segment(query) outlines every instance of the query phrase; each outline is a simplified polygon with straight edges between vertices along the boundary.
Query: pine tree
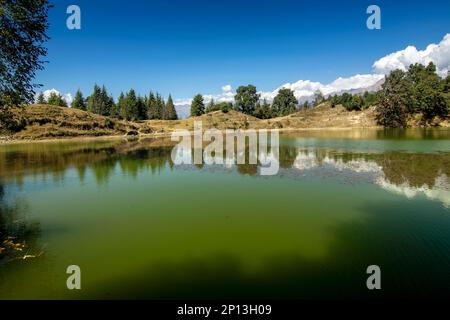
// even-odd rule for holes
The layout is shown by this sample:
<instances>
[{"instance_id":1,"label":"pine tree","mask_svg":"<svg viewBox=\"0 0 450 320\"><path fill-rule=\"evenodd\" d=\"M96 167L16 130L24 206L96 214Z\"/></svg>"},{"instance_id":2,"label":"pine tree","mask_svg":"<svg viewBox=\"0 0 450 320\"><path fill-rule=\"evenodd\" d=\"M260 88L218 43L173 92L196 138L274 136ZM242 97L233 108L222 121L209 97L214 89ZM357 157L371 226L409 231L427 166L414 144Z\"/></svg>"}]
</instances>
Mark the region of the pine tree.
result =
<instances>
[{"instance_id":1,"label":"pine tree","mask_svg":"<svg viewBox=\"0 0 450 320\"><path fill-rule=\"evenodd\" d=\"M205 113L205 109L204 102L202 95L198 94L193 98L193 100L191 104L191 116L199 116L204 114Z\"/></svg>"},{"instance_id":2,"label":"pine tree","mask_svg":"<svg viewBox=\"0 0 450 320\"><path fill-rule=\"evenodd\" d=\"M72 108L74 108L86 111L87 107L81 91L79 90L77 90L74 99L72 103Z\"/></svg>"},{"instance_id":3,"label":"pine tree","mask_svg":"<svg viewBox=\"0 0 450 320\"><path fill-rule=\"evenodd\" d=\"M139 119L139 115L138 100L134 89L131 89L127 94L125 99L126 105L126 113L125 111L126 116L125 119L128 120L134 120L134 121Z\"/></svg>"},{"instance_id":4,"label":"pine tree","mask_svg":"<svg viewBox=\"0 0 450 320\"><path fill-rule=\"evenodd\" d=\"M215 111L216 111L214 99L211 99L206 108L205 113L209 113Z\"/></svg>"},{"instance_id":5,"label":"pine tree","mask_svg":"<svg viewBox=\"0 0 450 320\"><path fill-rule=\"evenodd\" d=\"M40 92L37 99L37 104L47 104L47 102L43 93L41 92Z\"/></svg>"},{"instance_id":6,"label":"pine tree","mask_svg":"<svg viewBox=\"0 0 450 320\"><path fill-rule=\"evenodd\" d=\"M157 119L156 104L156 100L154 95L151 91L147 100L147 119L153 120L151 119Z\"/></svg>"},{"instance_id":7,"label":"pine tree","mask_svg":"<svg viewBox=\"0 0 450 320\"><path fill-rule=\"evenodd\" d=\"M171 95L169 95L167 102L165 105L165 119L170 120L177 120L178 118L176 110Z\"/></svg>"},{"instance_id":8,"label":"pine tree","mask_svg":"<svg viewBox=\"0 0 450 320\"><path fill-rule=\"evenodd\" d=\"M125 119L126 119L127 115L127 111L125 95L121 92L118 99L117 106L117 113L120 118Z\"/></svg>"},{"instance_id":9,"label":"pine tree","mask_svg":"<svg viewBox=\"0 0 450 320\"><path fill-rule=\"evenodd\" d=\"M160 94L157 93L156 97L155 108L155 118L158 119L163 119L163 118L164 101Z\"/></svg>"},{"instance_id":10,"label":"pine tree","mask_svg":"<svg viewBox=\"0 0 450 320\"><path fill-rule=\"evenodd\" d=\"M67 103L60 94L55 92L51 92L49 97L48 100L48 104L51 105L63 107L67 107Z\"/></svg>"},{"instance_id":11,"label":"pine tree","mask_svg":"<svg viewBox=\"0 0 450 320\"><path fill-rule=\"evenodd\" d=\"M93 93L88 97L87 102L87 111L94 113L99 114L101 108L100 107L101 92L101 88L97 85L95 85L93 91Z\"/></svg>"},{"instance_id":12,"label":"pine tree","mask_svg":"<svg viewBox=\"0 0 450 320\"><path fill-rule=\"evenodd\" d=\"M147 98L139 96L137 100L138 118L140 120L144 120L147 118L147 114L146 99Z\"/></svg>"}]
</instances>

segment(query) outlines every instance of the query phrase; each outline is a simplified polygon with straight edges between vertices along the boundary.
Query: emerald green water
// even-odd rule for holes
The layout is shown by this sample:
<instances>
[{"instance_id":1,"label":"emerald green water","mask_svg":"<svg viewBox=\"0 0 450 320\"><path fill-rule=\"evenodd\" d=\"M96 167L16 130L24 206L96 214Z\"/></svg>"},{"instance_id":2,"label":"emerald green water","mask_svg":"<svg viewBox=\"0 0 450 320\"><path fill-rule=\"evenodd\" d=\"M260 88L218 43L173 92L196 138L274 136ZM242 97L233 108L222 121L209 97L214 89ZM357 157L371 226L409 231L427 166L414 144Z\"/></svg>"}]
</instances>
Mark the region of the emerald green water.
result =
<instances>
[{"instance_id":1,"label":"emerald green water","mask_svg":"<svg viewBox=\"0 0 450 320\"><path fill-rule=\"evenodd\" d=\"M3 245L6 249L0 252L0 298L5 299L101 299L116 298L161 299L371 297L450 296L450 131L441 130L387 131L353 131L321 131L282 135L280 143L280 172L274 176L259 176L257 166L174 166L170 156L172 147L157 140L56 143L46 143L0 146L0 248L7 239L26 245L20 251ZM376 264L381 267L382 291L369 291L366 286L366 267ZM80 265L82 290L69 291L66 286L68 265Z\"/></svg>"}]
</instances>

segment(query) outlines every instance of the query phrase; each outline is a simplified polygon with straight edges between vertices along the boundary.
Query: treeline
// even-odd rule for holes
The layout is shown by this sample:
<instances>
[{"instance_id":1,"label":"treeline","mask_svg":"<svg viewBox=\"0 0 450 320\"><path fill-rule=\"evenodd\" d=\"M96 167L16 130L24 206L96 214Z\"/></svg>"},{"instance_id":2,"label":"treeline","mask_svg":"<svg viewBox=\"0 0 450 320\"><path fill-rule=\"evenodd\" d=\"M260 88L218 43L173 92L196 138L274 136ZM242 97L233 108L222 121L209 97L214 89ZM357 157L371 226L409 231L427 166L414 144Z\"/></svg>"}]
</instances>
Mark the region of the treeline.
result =
<instances>
[{"instance_id":1,"label":"treeline","mask_svg":"<svg viewBox=\"0 0 450 320\"><path fill-rule=\"evenodd\" d=\"M240 86L237 90L234 99L234 103L230 102L224 102L216 103L212 99L206 107L205 105L203 96L199 94L194 97L191 104L191 116L199 116L203 114L221 110L221 111L226 112L230 110L235 110L245 114L254 116L261 119L268 119L276 117L288 115L299 110L300 107L298 101L295 97L293 91L289 89L280 89L272 104L268 103L266 99L260 100L260 95L254 85L249 85L247 86ZM308 103L304 103L303 107L308 107Z\"/></svg>"},{"instance_id":2,"label":"treeline","mask_svg":"<svg viewBox=\"0 0 450 320\"><path fill-rule=\"evenodd\" d=\"M379 94L379 101L377 109L377 119L380 124L386 127L406 127L408 119L412 116L420 114L424 124L430 123L435 117L446 118L450 111L450 71L443 80L436 72L436 67L433 63L429 63L426 67L420 64L411 65L407 71L395 70L388 75Z\"/></svg>"},{"instance_id":3,"label":"treeline","mask_svg":"<svg viewBox=\"0 0 450 320\"><path fill-rule=\"evenodd\" d=\"M377 93L363 92L365 93L361 95L355 94L345 93L341 95L336 95L330 96L327 100L333 108L338 105L342 105L346 109L349 111L360 111L377 104L379 100L379 94Z\"/></svg>"},{"instance_id":4,"label":"treeline","mask_svg":"<svg viewBox=\"0 0 450 320\"><path fill-rule=\"evenodd\" d=\"M105 116L119 118L131 121L159 119L166 120L174 120L178 119L177 113L171 96L170 94L166 102L160 94L151 92L146 96L140 96L132 89L125 93L120 94L117 101L108 93L106 88L95 85L92 94L85 98L79 89L76 93L71 107ZM47 104L67 107L66 101L58 93L51 93L47 101L41 92L37 99L37 103L42 104Z\"/></svg>"}]
</instances>

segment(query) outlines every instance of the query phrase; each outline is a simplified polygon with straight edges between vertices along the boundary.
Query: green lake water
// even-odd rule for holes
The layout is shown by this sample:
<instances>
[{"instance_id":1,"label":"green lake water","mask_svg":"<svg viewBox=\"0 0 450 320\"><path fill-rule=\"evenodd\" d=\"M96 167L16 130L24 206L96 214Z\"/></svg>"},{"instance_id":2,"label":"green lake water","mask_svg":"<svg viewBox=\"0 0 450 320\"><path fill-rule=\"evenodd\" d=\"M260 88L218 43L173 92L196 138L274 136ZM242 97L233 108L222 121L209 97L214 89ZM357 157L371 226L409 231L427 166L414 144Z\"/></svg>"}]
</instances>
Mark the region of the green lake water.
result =
<instances>
[{"instance_id":1,"label":"green lake water","mask_svg":"<svg viewBox=\"0 0 450 320\"><path fill-rule=\"evenodd\" d=\"M260 176L256 165L220 166L175 166L171 159L171 146L160 146L158 140L42 143L0 146L0 247L6 247L0 254L0 299L117 299L310 298L450 296L450 130L366 131L317 131L280 135L280 170L276 176ZM70 265L80 265L82 289L71 291L66 288L66 268ZM380 265L382 290L370 292L366 286L368 265ZM5 241L24 244L22 251L6 246Z\"/></svg>"}]
</instances>

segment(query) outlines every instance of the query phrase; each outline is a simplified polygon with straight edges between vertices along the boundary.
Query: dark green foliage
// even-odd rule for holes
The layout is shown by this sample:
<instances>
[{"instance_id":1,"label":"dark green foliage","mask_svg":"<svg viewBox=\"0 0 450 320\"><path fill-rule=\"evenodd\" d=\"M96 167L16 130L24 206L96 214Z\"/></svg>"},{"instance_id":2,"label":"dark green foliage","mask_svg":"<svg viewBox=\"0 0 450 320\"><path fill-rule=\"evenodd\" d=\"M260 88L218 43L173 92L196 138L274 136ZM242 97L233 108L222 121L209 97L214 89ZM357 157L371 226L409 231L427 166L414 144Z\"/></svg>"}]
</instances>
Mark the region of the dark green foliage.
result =
<instances>
[{"instance_id":1,"label":"dark green foliage","mask_svg":"<svg viewBox=\"0 0 450 320\"><path fill-rule=\"evenodd\" d=\"M43 47L44 43L49 39L46 33L48 26L47 18L50 5L47 0L9 0L0 2L0 107L4 109L8 107L33 102L35 93L34 88L38 86L32 83L35 77L36 71L43 69L43 61L40 59L47 54L47 49Z\"/></svg>"},{"instance_id":2,"label":"dark green foliage","mask_svg":"<svg viewBox=\"0 0 450 320\"><path fill-rule=\"evenodd\" d=\"M115 124L110 118L105 118L104 123L104 127L109 129L113 129Z\"/></svg>"},{"instance_id":3,"label":"dark green foliage","mask_svg":"<svg viewBox=\"0 0 450 320\"><path fill-rule=\"evenodd\" d=\"M209 113L214 111L218 111L215 106L214 99L211 99L211 100L206 107L205 112L205 113Z\"/></svg>"},{"instance_id":4,"label":"dark green foliage","mask_svg":"<svg viewBox=\"0 0 450 320\"><path fill-rule=\"evenodd\" d=\"M204 114L205 112L205 107L204 103L203 96L199 94L197 94L193 99L192 103L191 104L191 116L199 116Z\"/></svg>"},{"instance_id":5,"label":"dark green foliage","mask_svg":"<svg viewBox=\"0 0 450 320\"><path fill-rule=\"evenodd\" d=\"M36 102L38 103L36 104L46 104L47 102L43 93L41 91L39 94Z\"/></svg>"},{"instance_id":6,"label":"dark green foliage","mask_svg":"<svg viewBox=\"0 0 450 320\"><path fill-rule=\"evenodd\" d=\"M285 88L284 89L280 89L277 95L274 99L272 106L272 112L278 116L285 116L290 114L296 111L297 109L298 102L294 95L294 93L291 89Z\"/></svg>"},{"instance_id":7,"label":"dark green foliage","mask_svg":"<svg viewBox=\"0 0 450 320\"><path fill-rule=\"evenodd\" d=\"M209 113L217 111L221 111L224 113L226 113L233 108L232 103L228 102L226 102L214 103L214 100L211 100L207 107L205 113Z\"/></svg>"},{"instance_id":8,"label":"dark green foliage","mask_svg":"<svg viewBox=\"0 0 450 320\"><path fill-rule=\"evenodd\" d=\"M109 95L104 85L101 89L98 85L95 85L92 94L87 99L87 111L101 115L106 116L114 115L116 106L115 106L113 98Z\"/></svg>"},{"instance_id":9,"label":"dark green foliage","mask_svg":"<svg viewBox=\"0 0 450 320\"><path fill-rule=\"evenodd\" d=\"M74 108L86 111L87 109L86 101L85 100L80 90L78 90L75 95L74 99L72 103L72 108Z\"/></svg>"},{"instance_id":10,"label":"dark green foliage","mask_svg":"<svg viewBox=\"0 0 450 320\"><path fill-rule=\"evenodd\" d=\"M138 120L139 118L139 102L135 92L132 88L126 95L125 99L124 100L125 104L125 108L124 113L122 117L127 120Z\"/></svg>"},{"instance_id":11,"label":"dark green foliage","mask_svg":"<svg viewBox=\"0 0 450 320\"><path fill-rule=\"evenodd\" d=\"M306 109L305 110L309 108L309 104L308 101L305 101L303 104L302 109Z\"/></svg>"},{"instance_id":12,"label":"dark green foliage","mask_svg":"<svg viewBox=\"0 0 450 320\"><path fill-rule=\"evenodd\" d=\"M254 116L260 119L268 119L272 118L272 109L270 105L267 101L268 100L264 99L262 104L258 103L255 111Z\"/></svg>"},{"instance_id":13,"label":"dark green foliage","mask_svg":"<svg viewBox=\"0 0 450 320\"><path fill-rule=\"evenodd\" d=\"M151 91L150 93L146 100L147 104L147 119L158 119L158 115L156 109L156 99L153 93Z\"/></svg>"},{"instance_id":14,"label":"dark green foliage","mask_svg":"<svg viewBox=\"0 0 450 320\"><path fill-rule=\"evenodd\" d=\"M409 107L409 113L421 113L426 121L432 120L435 116L445 117L448 113L448 107L445 96L441 85L442 83L440 78L436 72L436 67L432 62L426 67L420 64L411 65L406 75L406 80L410 83L412 103Z\"/></svg>"},{"instance_id":15,"label":"dark green foliage","mask_svg":"<svg viewBox=\"0 0 450 320\"><path fill-rule=\"evenodd\" d=\"M57 106L63 107L67 107L67 103L59 93L51 92L47 102L47 104Z\"/></svg>"},{"instance_id":16,"label":"dark green foliage","mask_svg":"<svg viewBox=\"0 0 450 320\"><path fill-rule=\"evenodd\" d=\"M324 96L320 90L316 90L318 91L315 91L314 96L314 106L316 106L324 102L325 101L325 97Z\"/></svg>"},{"instance_id":17,"label":"dark green foliage","mask_svg":"<svg viewBox=\"0 0 450 320\"><path fill-rule=\"evenodd\" d=\"M164 106L163 119L168 120L177 120L178 118L176 110L171 95L169 95L169 97L167 101Z\"/></svg>"},{"instance_id":18,"label":"dark green foliage","mask_svg":"<svg viewBox=\"0 0 450 320\"><path fill-rule=\"evenodd\" d=\"M427 67L417 64L411 65L406 73L399 70L395 70L387 77L380 93L380 103L378 109L378 119L379 123L387 127L402 127L406 126L407 120L410 115L421 114L425 125L434 118L439 117L443 118L447 117L450 110L450 106L448 94L448 78L441 80L436 71L436 66L431 62Z\"/></svg>"},{"instance_id":19,"label":"dark green foliage","mask_svg":"<svg viewBox=\"0 0 450 320\"><path fill-rule=\"evenodd\" d=\"M246 86L240 86L237 90L235 97L235 106L236 110L249 115L253 115L260 97L257 93L256 87L252 85Z\"/></svg>"},{"instance_id":20,"label":"dark green foliage","mask_svg":"<svg viewBox=\"0 0 450 320\"><path fill-rule=\"evenodd\" d=\"M333 108L338 105L342 105L349 111L359 111L374 105L378 104L378 94L366 92L362 95L353 95L349 93L345 93L339 96L335 95L328 98L330 103Z\"/></svg>"},{"instance_id":21,"label":"dark green foliage","mask_svg":"<svg viewBox=\"0 0 450 320\"><path fill-rule=\"evenodd\" d=\"M156 119L162 119L163 117L163 111L165 103L161 95L157 93L156 95L155 104L155 113Z\"/></svg>"},{"instance_id":22,"label":"dark green foliage","mask_svg":"<svg viewBox=\"0 0 450 320\"><path fill-rule=\"evenodd\" d=\"M411 104L412 100L410 95L411 89L410 84L406 79L406 73L400 70L395 70L387 77L380 93L380 101L377 110L377 122L385 127L405 127L407 123L408 110L411 110Z\"/></svg>"}]
</instances>

